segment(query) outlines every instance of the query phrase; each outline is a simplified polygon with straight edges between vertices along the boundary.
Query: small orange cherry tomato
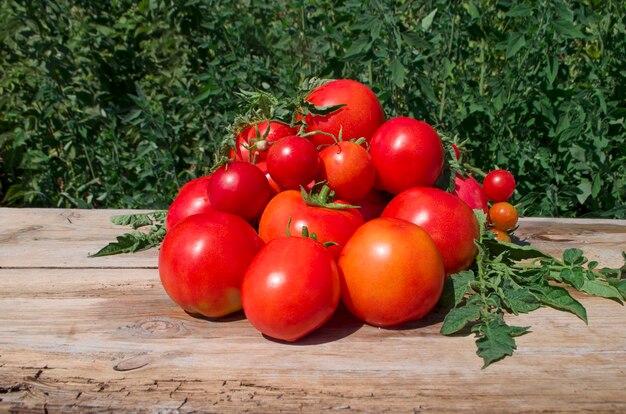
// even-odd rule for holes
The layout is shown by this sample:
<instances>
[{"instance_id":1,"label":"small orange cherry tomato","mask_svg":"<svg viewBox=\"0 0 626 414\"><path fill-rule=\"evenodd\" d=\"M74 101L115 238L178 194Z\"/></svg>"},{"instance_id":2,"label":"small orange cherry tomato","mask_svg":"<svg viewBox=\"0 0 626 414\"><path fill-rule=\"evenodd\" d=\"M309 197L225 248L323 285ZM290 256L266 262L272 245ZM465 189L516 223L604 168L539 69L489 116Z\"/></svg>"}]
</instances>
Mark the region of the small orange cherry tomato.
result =
<instances>
[{"instance_id":1,"label":"small orange cherry tomato","mask_svg":"<svg viewBox=\"0 0 626 414\"><path fill-rule=\"evenodd\" d=\"M508 202L497 202L489 210L489 219L494 228L505 232L515 229L518 219L518 214L516 208Z\"/></svg>"},{"instance_id":2,"label":"small orange cherry tomato","mask_svg":"<svg viewBox=\"0 0 626 414\"><path fill-rule=\"evenodd\" d=\"M492 234L493 232L496 236L496 240L509 243L511 242L511 239L508 233L504 231L494 228L491 229Z\"/></svg>"}]
</instances>

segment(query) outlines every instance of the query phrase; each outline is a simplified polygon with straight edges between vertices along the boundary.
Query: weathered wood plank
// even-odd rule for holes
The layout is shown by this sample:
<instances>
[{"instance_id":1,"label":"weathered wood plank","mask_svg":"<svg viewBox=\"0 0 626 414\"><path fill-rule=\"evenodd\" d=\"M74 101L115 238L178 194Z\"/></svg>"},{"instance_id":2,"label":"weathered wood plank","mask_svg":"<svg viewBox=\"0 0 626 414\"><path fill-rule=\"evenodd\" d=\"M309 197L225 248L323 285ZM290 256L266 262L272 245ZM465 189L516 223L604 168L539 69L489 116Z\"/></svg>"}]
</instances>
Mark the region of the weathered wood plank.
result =
<instances>
[{"instance_id":1,"label":"weathered wood plank","mask_svg":"<svg viewBox=\"0 0 626 414\"><path fill-rule=\"evenodd\" d=\"M133 254L99 258L87 258L88 254L95 252L129 229L111 224L109 219L112 215L133 212L128 210L75 210L53 209L18 209L0 208L0 268L58 267L71 268L109 267L114 268L156 268L158 249ZM552 254L559 254L568 247L581 247L592 260L598 260L603 266L614 267L622 265L621 252L626 249L626 220L570 219L535 218L523 218L516 233L518 237Z\"/></svg>"},{"instance_id":2,"label":"weathered wood plank","mask_svg":"<svg viewBox=\"0 0 626 414\"><path fill-rule=\"evenodd\" d=\"M79 411L260 412L337 410L378 412L457 411L504 412L573 411L626 412L626 310L614 301L578 296L589 312L589 327L572 315L545 309L515 318L514 324L532 326L533 332L518 339L518 351L514 356L483 370L471 337L444 337L438 334L443 313L439 312L399 330L384 330L361 324L342 310L327 325L298 344L285 344L266 339L252 328L241 314L219 322L191 317L172 303L162 289L155 269L0 269L0 411Z\"/></svg>"}]
</instances>

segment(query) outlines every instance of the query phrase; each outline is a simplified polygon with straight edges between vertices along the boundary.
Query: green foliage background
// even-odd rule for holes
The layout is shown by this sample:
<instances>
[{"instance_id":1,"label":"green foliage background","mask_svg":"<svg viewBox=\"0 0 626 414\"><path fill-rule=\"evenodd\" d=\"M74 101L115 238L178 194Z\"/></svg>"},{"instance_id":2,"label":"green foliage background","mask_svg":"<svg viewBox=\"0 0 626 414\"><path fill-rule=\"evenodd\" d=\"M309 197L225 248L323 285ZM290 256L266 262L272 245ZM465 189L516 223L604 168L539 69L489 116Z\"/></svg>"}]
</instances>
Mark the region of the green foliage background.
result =
<instances>
[{"instance_id":1,"label":"green foliage background","mask_svg":"<svg viewBox=\"0 0 626 414\"><path fill-rule=\"evenodd\" d=\"M466 160L482 169L507 168L518 177L518 195L527 215L625 217L626 159L626 35L626 8L623 1L524 1L520 0L426 1L218 1L202 0L22 1L0 0L0 180L4 205L27 206L165 208L184 182L209 170L213 154L238 110L237 90L263 89L287 98L294 95L299 83L307 77L351 78L366 82L378 95L388 116L407 115L431 122L442 133L466 141Z\"/></svg>"}]
</instances>

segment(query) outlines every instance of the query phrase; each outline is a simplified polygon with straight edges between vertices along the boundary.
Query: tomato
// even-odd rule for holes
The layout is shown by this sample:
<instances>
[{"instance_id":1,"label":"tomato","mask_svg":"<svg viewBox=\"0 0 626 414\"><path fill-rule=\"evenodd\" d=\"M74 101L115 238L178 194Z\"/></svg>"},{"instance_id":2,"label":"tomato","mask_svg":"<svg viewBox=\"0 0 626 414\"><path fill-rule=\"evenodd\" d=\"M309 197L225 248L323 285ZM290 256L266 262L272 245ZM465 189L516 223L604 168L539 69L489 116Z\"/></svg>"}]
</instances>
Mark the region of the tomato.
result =
<instances>
[{"instance_id":1,"label":"tomato","mask_svg":"<svg viewBox=\"0 0 626 414\"><path fill-rule=\"evenodd\" d=\"M333 242L338 243L338 246L331 246L327 249L337 259L342 247L348 239L364 221L356 209L350 209L340 210L307 205L300 192L295 190L287 190L276 195L268 204L260 219L259 226L259 235L266 243L274 239L284 236L290 219L291 219L290 234L300 234L303 226L307 227L311 232L315 233L320 243ZM338 204L345 203L337 200Z\"/></svg>"},{"instance_id":2,"label":"tomato","mask_svg":"<svg viewBox=\"0 0 626 414\"><path fill-rule=\"evenodd\" d=\"M377 218L362 225L347 242L340 256L338 263L340 274L342 301L352 314L370 324L383 327L392 326L419 319L428 313L435 306L442 292L444 281L444 270L442 258L431 237L420 227L404 220L389 218Z\"/></svg>"},{"instance_id":3,"label":"tomato","mask_svg":"<svg viewBox=\"0 0 626 414\"><path fill-rule=\"evenodd\" d=\"M504 231L499 230L495 228L489 230L496 235L495 236L496 240L497 240L510 243L511 239L508 233Z\"/></svg>"},{"instance_id":4,"label":"tomato","mask_svg":"<svg viewBox=\"0 0 626 414\"><path fill-rule=\"evenodd\" d=\"M267 156L267 152L271 143L287 136L295 135L297 131L281 121L271 121L263 121L257 124L248 126L241 131L237 136L235 140L235 155L240 160L257 163L265 160ZM259 147L250 151L252 146Z\"/></svg>"},{"instance_id":5,"label":"tomato","mask_svg":"<svg viewBox=\"0 0 626 414\"><path fill-rule=\"evenodd\" d=\"M375 133L370 142L370 152L377 174L376 187L397 194L409 188L417 186L433 186L442 171L444 159L444 149L440 138L434 129L427 123L406 117L398 117L386 121Z\"/></svg>"},{"instance_id":6,"label":"tomato","mask_svg":"<svg viewBox=\"0 0 626 414\"><path fill-rule=\"evenodd\" d=\"M261 249L250 265L245 275L242 286L242 301L245 314L250 323L261 332L271 337L287 341L297 340L322 326L335 313L340 297L339 278L335 260L322 244L310 238L289 236L274 239Z\"/></svg>"},{"instance_id":7,"label":"tomato","mask_svg":"<svg viewBox=\"0 0 626 414\"><path fill-rule=\"evenodd\" d=\"M501 202L493 204L489 210L489 219L492 225L497 229L505 232L512 230L516 227L518 220L518 213L516 208L508 202Z\"/></svg>"},{"instance_id":8,"label":"tomato","mask_svg":"<svg viewBox=\"0 0 626 414\"><path fill-rule=\"evenodd\" d=\"M215 210L235 214L249 221L253 221L259 217L270 198L271 190L267 179L262 171L256 166L250 163L241 161L232 161L217 169L208 183L207 192L210 203Z\"/></svg>"},{"instance_id":9,"label":"tomato","mask_svg":"<svg viewBox=\"0 0 626 414\"><path fill-rule=\"evenodd\" d=\"M265 161L261 161L256 164L256 165L265 175L267 179L270 186L270 190L271 198L282 190L278 184L273 180L268 171L267 166L267 162Z\"/></svg>"},{"instance_id":10,"label":"tomato","mask_svg":"<svg viewBox=\"0 0 626 414\"><path fill-rule=\"evenodd\" d=\"M491 201L498 202L503 202L508 200L514 192L516 183L513 175L508 171L500 169L499 170L495 170L488 173L483 182L483 188L486 195Z\"/></svg>"},{"instance_id":11,"label":"tomato","mask_svg":"<svg viewBox=\"0 0 626 414\"><path fill-rule=\"evenodd\" d=\"M467 204L472 209L476 209L483 210L486 214L488 211L488 200L480 184L471 176L465 179L457 174L454 181L455 188L453 194L457 196Z\"/></svg>"},{"instance_id":12,"label":"tomato","mask_svg":"<svg viewBox=\"0 0 626 414\"><path fill-rule=\"evenodd\" d=\"M186 183L179 191L176 197L171 204L168 210L166 218L166 232L170 231L172 227L185 218L191 215L212 211L211 204L208 199L207 190L208 182L211 176L209 175L194 179Z\"/></svg>"},{"instance_id":13,"label":"tomato","mask_svg":"<svg viewBox=\"0 0 626 414\"><path fill-rule=\"evenodd\" d=\"M354 202L354 204L360 207L358 210L365 222L369 221L380 216L390 200L391 196L387 193L374 189L363 198Z\"/></svg>"},{"instance_id":14,"label":"tomato","mask_svg":"<svg viewBox=\"0 0 626 414\"><path fill-rule=\"evenodd\" d=\"M314 180L318 173L320 164L319 155L315 146L307 139L297 136L289 136L280 139L271 146L267 156L267 165L268 171L273 180L283 189L297 189L301 185L305 185Z\"/></svg>"},{"instance_id":15,"label":"tomato","mask_svg":"<svg viewBox=\"0 0 626 414\"><path fill-rule=\"evenodd\" d=\"M451 144L454 151L456 160L459 161L460 159L461 154L459 149L457 145L455 144Z\"/></svg>"},{"instance_id":16,"label":"tomato","mask_svg":"<svg viewBox=\"0 0 626 414\"><path fill-rule=\"evenodd\" d=\"M187 217L171 229L164 238L159 255L159 273L163 287L172 300L188 312L199 314L212 318L223 316L241 309L240 288L246 269L263 244L253 228L240 217L227 213L213 211Z\"/></svg>"},{"instance_id":17,"label":"tomato","mask_svg":"<svg viewBox=\"0 0 626 414\"><path fill-rule=\"evenodd\" d=\"M479 238L479 227L473 211L459 198L440 189L423 187L415 187L401 193L391 200L383 212L381 217L392 217L409 221L420 226L430 235L441 253L445 269L447 275L453 274L470 267L476 256L478 250L473 241Z\"/></svg>"},{"instance_id":18,"label":"tomato","mask_svg":"<svg viewBox=\"0 0 626 414\"><path fill-rule=\"evenodd\" d=\"M362 199L372 190L374 184L375 172L371 157L366 149L354 142L342 141L324 148L320 153L321 165L320 178L328 183L328 186L336 193L336 197L350 202Z\"/></svg>"},{"instance_id":19,"label":"tomato","mask_svg":"<svg viewBox=\"0 0 626 414\"><path fill-rule=\"evenodd\" d=\"M307 131L322 131L334 135L337 139L341 130L343 140L357 139L362 137L369 140L377 129L384 121L384 113L381 105L373 91L365 85L357 81L346 79L341 79L328 82L312 91L306 100L317 106L330 106L345 104L345 106L327 115L317 115L309 114L304 118L308 126ZM321 145L334 143L333 137L321 134L315 134L309 137L316 147ZM299 116L295 119L299 120L303 117Z\"/></svg>"}]
</instances>

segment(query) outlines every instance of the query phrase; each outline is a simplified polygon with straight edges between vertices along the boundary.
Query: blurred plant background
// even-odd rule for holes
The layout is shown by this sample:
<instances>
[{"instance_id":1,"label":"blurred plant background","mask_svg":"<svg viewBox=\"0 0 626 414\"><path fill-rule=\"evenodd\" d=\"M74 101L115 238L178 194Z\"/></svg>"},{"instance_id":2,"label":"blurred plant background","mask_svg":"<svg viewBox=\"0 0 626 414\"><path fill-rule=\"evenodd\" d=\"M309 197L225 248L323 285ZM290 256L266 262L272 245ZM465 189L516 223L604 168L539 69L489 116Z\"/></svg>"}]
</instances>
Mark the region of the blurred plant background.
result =
<instances>
[{"instance_id":1,"label":"blurred plant background","mask_svg":"<svg viewBox=\"0 0 626 414\"><path fill-rule=\"evenodd\" d=\"M352 78L366 83L378 94L388 117L407 115L432 123L442 133L464 142L465 160L486 171L499 167L511 170L519 182L516 198L527 215L560 216L626 217L626 8L623 1L584 0L362 1L220 1L200 0L22 1L0 0L0 177L2 205L95 208L166 208L182 183L208 172L213 156L239 109L238 90L268 90L284 99L294 96L300 82L309 77Z\"/></svg>"}]
</instances>

